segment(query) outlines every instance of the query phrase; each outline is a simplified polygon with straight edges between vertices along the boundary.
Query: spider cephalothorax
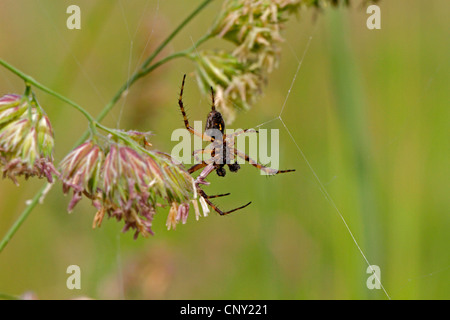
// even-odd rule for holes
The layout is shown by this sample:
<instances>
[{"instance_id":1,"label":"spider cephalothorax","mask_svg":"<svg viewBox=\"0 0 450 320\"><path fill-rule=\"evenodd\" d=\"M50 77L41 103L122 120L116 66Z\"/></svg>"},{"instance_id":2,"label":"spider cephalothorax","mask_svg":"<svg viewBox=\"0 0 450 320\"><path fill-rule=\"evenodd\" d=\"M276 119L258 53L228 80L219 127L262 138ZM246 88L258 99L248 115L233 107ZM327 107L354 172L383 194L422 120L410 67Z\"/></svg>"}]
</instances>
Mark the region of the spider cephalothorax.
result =
<instances>
[{"instance_id":1,"label":"spider cephalothorax","mask_svg":"<svg viewBox=\"0 0 450 320\"><path fill-rule=\"evenodd\" d=\"M221 114L215 107L214 94L213 88L211 88L212 104L211 111L208 115L206 122L204 133L197 132L191 127L187 118L182 99L183 92L186 75L184 75L183 79L178 103L183 116L185 127L190 133L200 137L205 141L210 141L211 143L207 148L193 151L193 154L196 159L199 155L208 154L212 156L207 160L201 160L196 164L187 170L191 174L198 170L203 169L195 181L197 191L206 202L210 206L221 215L225 215L248 206L251 202L242 206L226 212L222 211L209 200L213 198L229 195L229 193L212 196L208 196L200 187L201 184L210 184L204 180L214 169L218 175L222 177L226 174L225 166L226 164L231 172L236 172L240 169L240 165L236 161L236 157L241 158L260 170L270 175L295 171L296 170L279 170L264 166L258 163L247 155L238 150L234 146L234 138L239 135L248 132L258 132L251 129L240 130L228 135L224 133L225 131L225 123Z\"/></svg>"}]
</instances>

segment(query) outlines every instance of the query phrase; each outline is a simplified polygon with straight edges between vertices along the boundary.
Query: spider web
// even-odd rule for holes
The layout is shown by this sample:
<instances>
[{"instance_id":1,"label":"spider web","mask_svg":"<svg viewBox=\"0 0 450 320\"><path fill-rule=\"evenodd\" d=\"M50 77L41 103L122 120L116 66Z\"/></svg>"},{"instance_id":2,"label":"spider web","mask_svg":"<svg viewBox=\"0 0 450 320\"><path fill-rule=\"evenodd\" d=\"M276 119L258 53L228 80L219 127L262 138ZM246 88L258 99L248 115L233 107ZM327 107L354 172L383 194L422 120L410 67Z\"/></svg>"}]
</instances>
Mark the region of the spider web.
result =
<instances>
[{"instance_id":1,"label":"spider web","mask_svg":"<svg viewBox=\"0 0 450 320\"><path fill-rule=\"evenodd\" d=\"M103 106L107 101L83 65L71 49L69 44L64 37L51 15L48 8L42 2L42 0L38 0L38 5L48 21L50 21L55 33L58 35L58 40L62 43L68 54L72 57L85 80L94 91ZM120 11L122 20L127 32L128 40L128 50L127 73L124 77L123 81L130 78L132 72L132 68L134 48L134 41L147 14L150 0L146 0L141 16L132 34L130 23L128 21L125 10L125 3L121 0L117 0ZM121 299L125 299L125 289L121 240L120 233L116 238L115 249L116 253L117 279L118 292ZM147 37L146 43L137 61L133 72L136 72L140 66L141 62L154 34L156 19L159 13L160 0L157 0L153 16L153 20L151 30ZM118 129L120 126L120 122L123 116L123 111L127 101L127 94L124 94L121 100L119 108L119 113L117 117L116 124ZM13 86L10 80L7 78L10 86ZM2 76L6 78L2 69L1 71Z\"/></svg>"},{"instance_id":2,"label":"spider web","mask_svg":"<svg viewBox=\"0 0 450 320\"><path fill-rule=\"evenodd\" d=\"M307 41L306 46L300 59L291 46L289 46L297 61L297 67L292 80L279 114L277 117L257 125L254 127L258 128L275 121L280 121L286 131L294 144L299 153L300 158L306 163L315 180L318 185L321 192L340 218L357 249L379 283L387 298L390 300L390 296L383 285L381 281L373 270L372 265L356 239L341 211L337 206L335 202L328 192L324 185L297 141L289 129L282 117L283 112L284 112L290 95L295 83L297 77L300 72L302 65L308 51L313 38L314 30L313 30Z\"/></svg>"},{"instance_id":3,"label":"spider web","mask_svg":"<svg viewBox=\"0 0 450 320\"><path fill-rule=\"evenodd\" d=\"M129 79L131 75L131 69L134 45L134 41L145 17L147 12L150 0L146 0L142 14L134 32L132 36L130 28L125 12L123 0L119 0L121 12L124 24L126 27L129 39L129 54L127 79ZM124 279L123 260L121 252L121 238L119 233L116 238L116 250L117 276L118 290L121 299L125 300L125 288ZM154 33L155 25L159 11L160 0L157 0L156 7L154 12L152 25L150 33L147 37L146 43L135 65L134 72L136 72L140 66L142 59L147 48L150 43ZM123 115L123 112L127 99L126 93L122 101L119 109L119 113L116 124L117 128L120 128L120 122Z\"/></svg>"},{"instance_id":4,"label":"spider web","mask_svg":"<svg viewBox=\"0 0 450 320\"><path fill-rule=\"evenodd\" d=\"M272 123L280 122L282 127L286 132L295 146L298 152L299 159L306 164L316 183L320 191L333 210L339 218L354 245L378 282L387 299L392 300L390 295L377 275L374 271L367 255L360 244L349 225L344 213L337 205L325 186L326 185L319 176L292 132L284 120L283 115L286 109L290 95L293 89L298 76L311 44L316 27L314 27L306 42L306 44L300 58L287 40L286 43L296 60L297 66L293 75L292 80L280 109L280 113L277 116L262 123L255 125L256 129ZM446 271L450 270L450 264L434 271L407 279L407 283L417 280L427 278ZM432 73L427 81L422 95L425 95L430 89L436 75L440 70L442 66L438 65ZM405 131L408 121L412 114L408 112L408 115L404 118L396 137L393 138L390 143L393 143Z\"/></svg>"},{"instance_id":5,"label":"spider web","mask_svg":"<svg viewBox=\"0 0 450 320\"><path fill-rule=\"evenodd\" d=\"M371 266L369 259L360 245L349 226L345 217L345 212L342 212L336 204L319 176L300 145L283 118L283 114L288 106L289 97L295 85L297 77L300 73L302 65L307 56L308 51L313 38L314 30L308 39L301 57L298 56L293 49L289 46L297 61L297 67L292 78L291 84L287 92L279 113L277 116L255 126L257 128L279 121L283 128L289 136L298 151L298 156L300 160L305 162L318 186L320 191L333 209L341 221L355 246L363 259L370 268ZM99 89L92 80L88 73L80 62L70 49L69 45L62 35L48 11L40 0L39 1L39 6L49 21L51 21L55 30L59 37L59 41L63 43L70 55L72 56L83 76L95 92L101 102L105 104L106 100ZM119 4L129 39L129 58L127 62L128 78L132 70L132 57L134 46L134 40L142 22L147 13L150 0L147 0L138 24L133 34L124 11L124 1L119 0ZM119 236L118 235L116 246L117 253L116 258L118 269L118 281L121 298L125 298L122 262L122 250ZM450 268L450 265L438 270L416 277L408 279L408 282L413 280L432 276L438 273L446 271ZM148 34L146 45L136 63L137 69L143 57L144 53L152 38L154 30L152 29L149 35ZM117 121L117 126L119 127L124 107L126 103L126 96L121 102L119 115ZM0 73L12 89L14 86L1 68ZM381 281L377 279L380 284L383 291L387 298L391 298ZM154 16L158 15L160 1L158 0L154 12ZM433 78L432 76L427 84L426 91L430 88Z\"/></svg>"},{"instance_id":6,"label":"spider web","mask_svg":"<svg viewBox=\"0 0 450 320\"><path fill-rule=\"evenodd\" d=\"M279 121L288 134L298 151L300 158L306 163L316 182L321 192L332 207L344 225L354 244L370 269L371 265L368 259L350 228L344 216L327 190L297 141L289 129L282 117L284 111L287 106L289 98L301 69L304 60L306 56L313 38L313 31L308 39L304 50L300 59L290 45L289 46L297 61L297 66L290 85L278 116L255 126L257 128L262 127L272 122ZM127 78L130 78L132 67L131 68L134 45L134 40L145 16L149 2L149 0L147 0L141 17L133 34L131 32L129 24L126 15L123 1L119 0L119 5L124 24L127 31L129 46L129 57L127 63ZM88 82L90 87L92 87L103 104L107 101L106 100L78 59L70 50L68 44L54 23L52 24L58 34L60 39L68 50L85 78ZM117 236L116 249L116 260L118 272L118 280L119 292L121 299L125 298L123 271L123 265L121 243L120 236ZM145 51L153 36L154 29L153 27L147 38L146 44L136 64L135 71L138 68ZM126 94L121 103L117 120L117 127L119 127L126 101ZM49 13L41 3L40 7L51 22L52 20ZM374 273L384 292L387 298L391 299L388 293L381 282ZM155 10L155 18L159 11L159 0L158 0ZM194 42L190 36L191 42Z\"/></svg>"},{"instance_id":7,"label":"spider web","mask_svg":"<svg viewBox=\"0 0 450 320\"><path fill-rule=\"evenodd\" d=\"M288 45L297 62L297 66L290 85L278 116L254 126L255 128L259 128L276 121L280 121L299 153L300 158L306 163L316 182L321 192L325 198L330 204L340 219L357 249L376 279L379 283L384 293L389 300L391 300L391 298L381 281L373 269L372 266L353 233L340 209L337 206L335 202L326 189L324 184L313 167L295 138L289 129L282 117L283 112L284 112L292 90L293 90L297 77L300 72L302 65L310 46L315 31L315 27L308 39L305 48L300 58L295 52L291 45L287 42ZM194 43L192 36L190 38L193 45ZM197 48L195 48L197 54Z\"/></svg>"},{"instance_id":8,"label":"spider web","mask_svg":"<svg viewBox=\"0 0 450 320\"><path fill-rule=\"evenodd\" d=\"M302 147L283 117L287 108L292 90L294 90L297 78L301 71L304 61L307 61L307 56L310 46L313 41L314 29L307 40L303 51L299 57L290 45L288 40L287 43L297 62L297 66L292 77L291 83L287 91L278 116L255 126L256 128L265 126L270 123L275 123L279 121L281 126L286 132L297 149L299 160L304 161L313 177L320 191L339 219L350 237L352 242L369 268L371 268L371 263L369 258L351 229L347 221L345 213L339 208L320 177L309 160ZM150 0L146 0L142 14L134 32L132 29L125 13L126 7L126 1L119 0L119 4L125 27L126 26L129 39L129 58L127 62L127 77L131 76L133 61L134 41L142 23L147 16ZM158 0L153 10L153 26L147 38L146 44L139 57L136 62L134 70L137 70L145 53L146 49L153 39L156 18L159 13L160 0ZM120 237L118 235L117 240L117 252L118 280L121 297L125 297L123 278L122 258ZM94 90L103 104L106 100L88 74L76 57L72 54L83 75ZM450 266L413 278L407 280L409 281L432 276L440 272L444 272L448 270ZM126 101L126 95L122 100L116 126L119 127ZM380 280L381 279L377 279L386 297L391 300L390 295ZM431 86L433 78L432 76L427 84L427 91ZM203 103L206 98L202 95L198 104ZM190 39L193 44L192 35ZM64 37L59 37L64 41ZM376 272L373 276L377 277Z\"/></svg>"},{"instance_id":9,"label":"spider web","mask_svg":"<svg viewBox=\"0 0 450 320\"><path fill-rule=\"evenodd\" d=\"M55 21L57 21L51 15L48 8L42 3L42 0L38 0L38 5L41 11L47 19L51 24L55 32L58 36L59 40L63 45L69 55L72 57L83 76L85 78L89 85L95 92L102 105L106 104L106 99L96 85L92 78L83 66L82 64L72 51L69 44L66 40Z\"/></svg>"},{"instance_id":10,"label":"spider web","mask_svg":"<svg viewBox=\"0 0 450 320\"><path fill-rule=\"evenodd\" d=\"M105 105L107 101L91 77L75 54L74 54L59 28L52 17L47 7L39 0L38 5L41 10L48 21L50 21L55 33L58 35L59 40L63 45L69 55L72 57L81 73L89 85L95 92L102 105ZM146 14L150 0L146 0L145 6L136 29L132 35L125 11L124 5L122 0L118 0L118 2L125 27L127 31L129 46L129 54L127 64L127 74L125 79L129 79L131 75L131 69L134 45L134 39L136 36ZM121 299L125 299L125 293L123 273L123 263L120 234L118 234L116 238L115 248L116 252L117 277L117 281L119 296ZM117 128L119 128L121 119L123 114L123 110L127 100L127 95L125 94L121 102L119 109L119 114L116 121ZM154 32L154 25L157 19L154 19L152 29L148 37L145 48L143 50L137 62L136 71ZM154 17L156 17L159 11L159 6L160 0L158 0L156 5ZM10 85L12 83L8 81Z\"/></svg>"}]
</instances>

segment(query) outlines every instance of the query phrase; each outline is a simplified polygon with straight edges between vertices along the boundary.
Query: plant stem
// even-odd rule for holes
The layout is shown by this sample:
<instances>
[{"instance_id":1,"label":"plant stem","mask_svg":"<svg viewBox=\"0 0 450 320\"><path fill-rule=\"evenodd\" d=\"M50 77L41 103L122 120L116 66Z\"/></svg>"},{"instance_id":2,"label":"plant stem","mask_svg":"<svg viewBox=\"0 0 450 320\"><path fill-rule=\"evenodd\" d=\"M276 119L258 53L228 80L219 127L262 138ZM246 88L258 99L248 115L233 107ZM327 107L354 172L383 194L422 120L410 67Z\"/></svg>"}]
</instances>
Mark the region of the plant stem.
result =
<instances>
[{"instance_id":1,"label":"plant stem","mask_svg":"<svg viewBox=\"0 0 450 320\"><path fill-rule=\"evenodd\" d=\"M168 56L146 69L142 69L142 67L127 80L118 91L107 105L102 109L100 113L96 118L98 122L102 121L105 117L111 110L118 101L129 88L129 87L139 79L143 77L158 67L167 62L175 58L187 55L185 51L181 51ZM86 132L83 137L86 138ZM79 140L84 140L83 138Z\"/></svg>"},{"instance_id":2,"label":"plant stem","mask_svg":"<svg viewBox=\"0 0 450 320\"><path fill-rule=\"evenodd\" d=\"M145 61L141 66L139 70L132 75L114 96L95 119L85 110L80 106L69 99L44 86L29 76L0 59L0 64L24 80L27 84L31 84L36 87L49 94L54 96L72 106L84 114L89 121L91 130L96 126L105 130L105 127L99 124L133 83L151 72L158 67L175 58L183 56L188 56L189 53L196 49L196 47L211 37L210 31L188 50L175 53L164 58L149 67L150 64L154 59L180 31L189 22L205 7L214 0L205 0L184 20L180 24L160 45ZM39 202L39 200L46 190L47 186L38 191L32 200L27 206L19 217L11 227L3 238L0 243L0 253L2 251L23 223L34 208ZM86 131L80 139L78 145L88 137L89 131Z\"/></svg>"},{"instance_id":3,"label":"plant stem","mask_svg":"<svg viewBox=\"0 0 450 320\"><path fill-rule=\"evenodd\" d=\"M203 3L186 19L181 23L155 51L141 66L122 86L106 106L101 111L95 120L99 122L102 121L120 99L128 90L131 85L141 78L147 75L160 66L175 58L182 57L190 57L190 53L196 49L200 44L211 38L212 34L209 32L201 38L190 48L186 50L174 53L162 59L148 67L149 64L156 56L173 38L182 28L188 22L204 7L213 0L208 0ZM88 137L88 132L85 132L76 144L82 143Z\"/></svg>"},{"instance_id":4,"label":"plant stem","mask_svg":"<svg viewBox=\"0 0 450 320\"><path fill-rule=\"evenodd\" d=\"M205 7L211 2L214 0L206 0L200 4L186 19L182 21L178 27L167 37L153 53L154 54L150 55L142 65L141 70L145 69L153 60L164 48L188 22L189 22Z\"/></svg>"},{"instance_id":5,"label":"plant stem","mask_svg":"<svg viewBox=\"0 0 450 320\"><path fill-rule=\"evenodd\" d=\"M27 218L39 201L44 192L47 188L47 184L39 190L31 201L27 206L19 217L14 223L8 231L3 238L0 243L0 252L3 252L2 251L16 232Z\"/></svg>"},{"instance_id":6,"label":"plant stem","mask_svg":"<svg viewBox=\"0 0 450 320\"><path fill-rule=\"evenodd\" d=\"M0 292L0 299L7 300L22 300L22 298L21 297L9 294Z\"/></svg>"},{"instance_id":7,"label":"plant stem","mask_svg":"<svg viewBox=\"0 0 450 320\"><path fill-rule=\"evenodd\" d=\"M4 61L5 60L0 59L0 65L4 66L4 67L24 80L27 86L27 88L31 85L53 96L70 105L82 113L87 119L90 123L95 122L95 119L83 108L74 102L62 95L43 85L30 76L25 74L11 65Z\"/></svg>"}]
</instances>

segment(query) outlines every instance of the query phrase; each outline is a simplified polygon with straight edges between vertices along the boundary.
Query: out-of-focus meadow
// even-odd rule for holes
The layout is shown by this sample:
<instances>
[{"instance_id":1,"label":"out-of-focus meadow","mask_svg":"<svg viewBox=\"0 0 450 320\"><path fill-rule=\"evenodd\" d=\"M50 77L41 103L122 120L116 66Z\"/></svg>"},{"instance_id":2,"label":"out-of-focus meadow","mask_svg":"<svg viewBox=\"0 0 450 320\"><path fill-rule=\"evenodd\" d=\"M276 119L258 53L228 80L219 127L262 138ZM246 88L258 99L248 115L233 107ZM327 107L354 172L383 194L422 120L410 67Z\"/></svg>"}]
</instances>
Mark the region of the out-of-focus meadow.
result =
<instances>
[{"instance_id":1,"label":"out-of-focus meadow","mask_svg":"<svg viewBox=\"0 0 450 320\"><path fill-rule=\"evenodd\" d=\"M262 98L247 112L239 114L232 127L241 128L255 127L275 118L260 128L280 130L280 168L296 168L296 173L267 178L247 164L238 174L229 174L224 178L210 175L211 186L205 187L210 194L231 192L231 196L216 201L227 210L252 200L250 207L225 217L213 213L197 222L191 212L187 223L168 232L165 225L168 208L160 210L154 220L154 236L134 241L132 232L121 233L123 224L107 218L99 229L92 230L92 220L96 210L84 199L70 215L66 210L70 198L62 195L60 183L56 183L42 204L35 209L0 255L0 292L15 295L33 292L39 299L67 299L82 296L103 299L387 299L385 291L367 288L367 264L342 219L341 214L369 262L380 267L382 284L391 299L450 299L449 97L450 4L447 0L381 1L381 30L370 30L365 26L368 16L357 0L350 9L327 9L322 12L306 11L286 22L281 64L270 76ZM1 0L0 5L0 57L45 85L75 101L95 116L138 66L200 1L108 1L73 1L82 9L82 30L67 30L66 25L68 1ZM156 148L169 152L176 143L170 140L172 131L184 125L176 101L182 76L188 74L184 98L191 120L204 120L210 104L209 97L201 95L193 75L194 66L191 61L181 58L168 63L134 85L104 121L113 127L155 132L151 142ZM60 161L88 126L79 113L39 90L34 91L53 123L56 142L55 160ZM0 181L0 238L4 235L36 192L45 183L40 180L21 181L20 188L7 179ZM176 37L157 58L190 47L208 28L222 1L214 1ZM0 67L0 95L24 92L23 81L5 69ZM68 265L78 265L81 269L81 290L67 290ZM228 43L216 39L203 44L204 48L230 47Z\"/></svg>"}]
</instances>

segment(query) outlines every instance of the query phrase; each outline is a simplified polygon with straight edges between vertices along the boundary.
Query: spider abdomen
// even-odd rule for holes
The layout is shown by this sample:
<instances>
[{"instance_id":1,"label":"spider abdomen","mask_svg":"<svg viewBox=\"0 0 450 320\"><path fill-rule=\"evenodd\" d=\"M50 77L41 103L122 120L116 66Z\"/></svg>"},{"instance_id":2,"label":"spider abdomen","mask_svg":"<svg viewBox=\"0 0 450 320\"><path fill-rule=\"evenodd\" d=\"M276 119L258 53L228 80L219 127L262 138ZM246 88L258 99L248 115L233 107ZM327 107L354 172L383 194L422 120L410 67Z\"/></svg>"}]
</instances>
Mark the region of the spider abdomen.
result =
<instances>
[{"instance_id":1,"label":"spider abdomen","mask_svg":"<svg viewBox=\"0 0 450 320\"><path fill-rule=\"evenodd\" d=\"M212 130L219 130L223 136L224 133L225 127L225 124L222 116L220 112L213 110L208 114L208 116L206 121L205 130L205 131Z\"/></svg>"}]
</instances>

